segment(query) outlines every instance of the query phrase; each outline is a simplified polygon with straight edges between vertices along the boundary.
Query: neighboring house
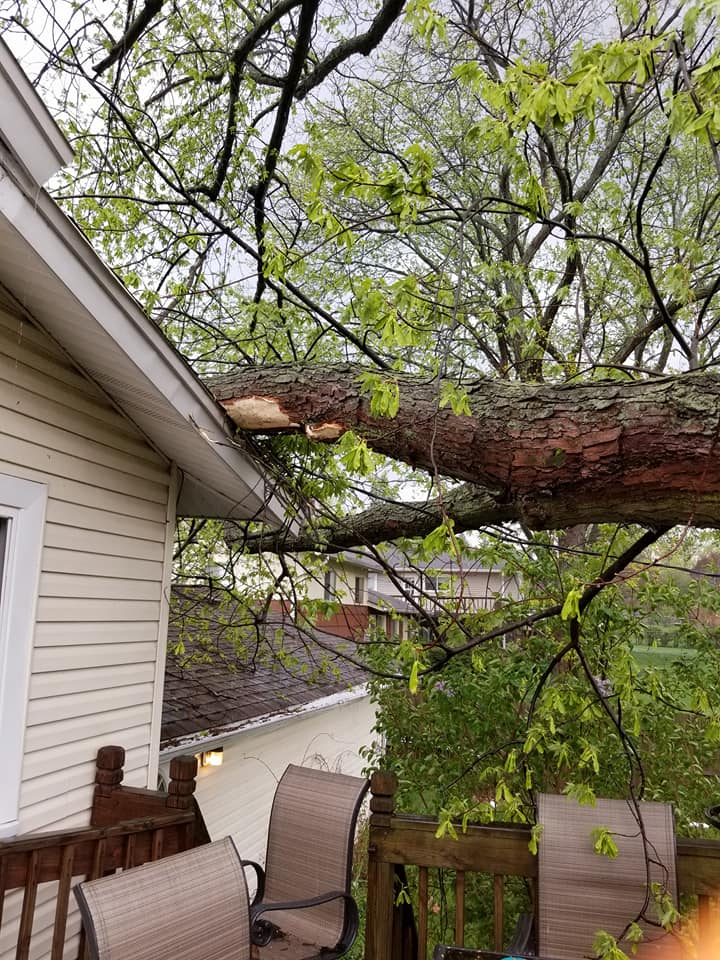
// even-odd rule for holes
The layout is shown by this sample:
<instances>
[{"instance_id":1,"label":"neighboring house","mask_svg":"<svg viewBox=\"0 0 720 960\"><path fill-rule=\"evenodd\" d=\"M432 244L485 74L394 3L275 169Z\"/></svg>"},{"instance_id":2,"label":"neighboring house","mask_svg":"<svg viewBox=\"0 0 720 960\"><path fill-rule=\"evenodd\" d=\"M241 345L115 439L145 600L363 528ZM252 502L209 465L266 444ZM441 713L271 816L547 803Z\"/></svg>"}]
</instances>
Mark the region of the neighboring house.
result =
<instances>
[{"instance_id":1,"label":"neighboring house","mask_svg":"<svg viewBox=\"0 0 720 960\"><path fill-rule=\"evenodd\" d=\"M359 775L365 765L359 751L372 742L375 716L362 670L337 654L354 652L352 646L323 631L301 632L281 613L269 613L265 619L238 624L225 607L199 603L193 612L186 591L174 590L169 635L171 646L182 639L183 653L168 656L162 726L161 773L166 770L173 755L194 753L200 756L222 749L220 766L200 766L196 794L212 838L233 835L244 857L263 861L271 803L277 781L289 762ZM229 636L237 634L245 652L240 659ZM207 654L207 662L192 660ZM187 639L193 634L203 640Z\"/></svg>"},{"instance_id":2,"label":"neighboring house","mask_svg":"<svg viewBox=\"0 0 720 960\"><path fill-rule=\"evenodd\" d=\"M445 613L466 614L494 608L501 598L517 596L517 583L500 568L491 568L470 559L458 563L457 558L448 554L439 555L428 561L418 561L399 549L392 548L382 551L383 562L370 554L346 552L329 557L324 572L309 584L308 597L314 600L336 601L341 605L334 611L317 619L317 626L341 636L359 638L374 628L384 631L389 636L402 639L412 630L423 629L423 622Z\"/></svg>"},{"instance_id":3,"label":"neighboring house","mask_svg":"<svg viewBox=\"0 0 720 960\"><path fill-rule=\"evenodd\" d=\"M97 746L115 742L127 748L126 783L138 786L156 786L173 536L176 515L256 517L280 521L280 511L257 468L232 441L233 431L223 411L41 185L72 157L70 148L5 45L0 41L0 767L0 838L43 829L88 825Z\"/></svg>"}]
</instances>

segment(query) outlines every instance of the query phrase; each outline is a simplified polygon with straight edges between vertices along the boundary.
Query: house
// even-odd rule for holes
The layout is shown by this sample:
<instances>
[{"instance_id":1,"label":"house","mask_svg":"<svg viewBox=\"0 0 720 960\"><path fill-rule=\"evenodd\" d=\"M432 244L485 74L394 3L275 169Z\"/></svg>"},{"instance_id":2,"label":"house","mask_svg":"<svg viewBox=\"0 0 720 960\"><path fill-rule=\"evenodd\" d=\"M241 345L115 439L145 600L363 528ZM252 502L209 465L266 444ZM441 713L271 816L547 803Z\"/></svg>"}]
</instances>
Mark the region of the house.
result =
<instances>
[{"instance_id":1,"label":"house","mask_svg":"<svg viewBox=\"0 0 720 960\"><path fill-rule=\"evenodd\" d=\"M374 555L366 551L345 552L329 557L323 573L308 583L308 597L313 600L336 601L339 607L316 618L317 627L341 636L359 638L374 629L383 631L388 635L402 640L414 631L422 631L429 620L445 614L467 614L492 609L501 599L518 595L517 582L499 567L491 567L471 559L463 559L444 553L427 560L421 560L398 548L386 548Z\"/></svg>"},{"instance_id":2,"label":"house","mask_svg":"<svg viewBox=\"0 0 720 960\"><path fill-rule=\"evenodd\" d=\"M341 655L354 653L354 646L323 630L303 631L279 611L256 616L213 600L198 603L191 589L174 588L169 633L171 651L166 666L160 761L161 774L175 755L194 753L201 759L196 792L207 828L214 839L232 834L244 857L263 861L271 804L276 784L288 763L316 766L359 776L365 764L360 751L372 743L375 718L363 670Z\"/></svg>"},{"instance_id":3,"label":"house","mask_svg":"<svg viewBox=\"0 0 720 960\"><path fill-rule=\"evenodd\" d=\"M0 42L0 552L0 837L88 824L97 746L115 742L127 747L126 783L136 786L156 786L173 536L176 515L254 518L280 523L282 508L264 474L239 446L222 409L42 187L73 153L4 43Z\"/></svg>"}]
</instances>

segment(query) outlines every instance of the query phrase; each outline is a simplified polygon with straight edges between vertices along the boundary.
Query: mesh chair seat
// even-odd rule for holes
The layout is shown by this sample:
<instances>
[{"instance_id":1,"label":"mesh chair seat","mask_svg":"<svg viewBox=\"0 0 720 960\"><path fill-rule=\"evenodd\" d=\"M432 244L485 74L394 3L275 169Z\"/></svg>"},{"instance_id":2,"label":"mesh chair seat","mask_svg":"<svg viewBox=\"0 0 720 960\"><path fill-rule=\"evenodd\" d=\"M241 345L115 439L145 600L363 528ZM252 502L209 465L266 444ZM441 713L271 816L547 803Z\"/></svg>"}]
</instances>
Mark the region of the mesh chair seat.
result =
<instances>
[{"instance_id":1,"label":"mesh chair seat","mask_svg":"<svg viewBox=\"0 0 720 960\"><path fill-rule=\"evenodd\" d=\"M180 960L250 960L250 931L247 887L242 864L231 838L222 840L99 879L82 883L74 888L86 933L89 951L93 960L157 960L165 957Z\"/></svg>"}]
</instances>

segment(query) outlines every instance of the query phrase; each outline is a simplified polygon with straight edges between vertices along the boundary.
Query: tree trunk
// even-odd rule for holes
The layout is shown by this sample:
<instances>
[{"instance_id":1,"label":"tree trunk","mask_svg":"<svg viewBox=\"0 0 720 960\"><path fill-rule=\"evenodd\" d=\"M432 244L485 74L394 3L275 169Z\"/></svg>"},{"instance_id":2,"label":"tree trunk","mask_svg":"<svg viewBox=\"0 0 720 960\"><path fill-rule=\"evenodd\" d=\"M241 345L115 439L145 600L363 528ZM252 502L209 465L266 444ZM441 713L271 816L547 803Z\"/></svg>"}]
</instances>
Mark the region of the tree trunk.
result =
<instances>
[{"instance_id":1,"label":"tree trunk","mask_svg":"<svg viewBox=\"0 0 720 960\"><path fill-rule=\"evenodd\" d=\"M704 373L631 382L608 381L557 385L531 385L486 379L465 385L472 414L456 415L439 405L440 382L397 377L401 404L393 419L371 415L369 396L362 392L359 379L362 369L352 365L321 365L308 363L244 369L212 384L211 389L240 428L255 434L302 431L311 439L330 443L351 429L374 450L437 476L472 483L485 502L482 514L486 521L516 519L537 530L591 522L632 522L647 525L687 524L720 527L720 463L716 454L720 420L720 378Z\"/></svg>"}]
</instances>

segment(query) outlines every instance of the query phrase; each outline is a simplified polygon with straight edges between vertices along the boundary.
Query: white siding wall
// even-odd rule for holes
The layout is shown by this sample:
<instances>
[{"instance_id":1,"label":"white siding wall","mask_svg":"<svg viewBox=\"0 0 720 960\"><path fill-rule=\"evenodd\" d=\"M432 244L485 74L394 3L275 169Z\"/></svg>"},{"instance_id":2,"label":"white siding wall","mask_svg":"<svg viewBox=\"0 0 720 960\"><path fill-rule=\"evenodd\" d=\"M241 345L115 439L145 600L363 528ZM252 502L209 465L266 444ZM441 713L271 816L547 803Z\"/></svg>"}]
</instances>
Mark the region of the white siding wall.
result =
<instances>
[{"instance_id":1,"label":"white siding wall","mask_svg":"<svg viewBox=\"0 0 720 960\"><path fill-rule=\"evenodd\" d=\"M127 749L126 784L146 786L156 764L150 750L157 658L164 656L164 635L159 649L159 635L163 627L170 467L40 330L0 306L0 472L48 484L48 508L31 673L20 806L20 832L86 825L92 793L95 751L101 744L118 743Z\"/></svg>"},{"instance_id":2,"label":"white siding wall","mask_svg":"<svg viewBox=\"0 0 720 960\"><path fill-rule=\"evenodd\" d=\"M239 734L224 743L223 766L202 768L199 773L196 795L212 839L232 835L242 857L263 863L271 803L277 782L289 763L328 769L352 775L361 775L365 764L358 751L374 740L375 709L368 696L350 702Z\"/></svg>"},{"instance_id":3,"label":"white siding wall","mask_svg":"<svg viewBox=\"0 0 720 960\"><path fill-rule=\"evenodd\" d=\"M339 562L331 560L327 566L335 575L334 591L335 595L334 599L342 603L355 604L355 578L360 577L364 579L365 595L363 602L366 602L367 586L367 568L360 565L355 565L350 561L344 559ZM324 587L323 572L321 571L313 578L308 579L306 588L309 600L324 599Z\"/></svg>"}]
</instances>

